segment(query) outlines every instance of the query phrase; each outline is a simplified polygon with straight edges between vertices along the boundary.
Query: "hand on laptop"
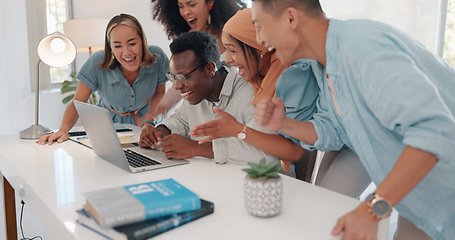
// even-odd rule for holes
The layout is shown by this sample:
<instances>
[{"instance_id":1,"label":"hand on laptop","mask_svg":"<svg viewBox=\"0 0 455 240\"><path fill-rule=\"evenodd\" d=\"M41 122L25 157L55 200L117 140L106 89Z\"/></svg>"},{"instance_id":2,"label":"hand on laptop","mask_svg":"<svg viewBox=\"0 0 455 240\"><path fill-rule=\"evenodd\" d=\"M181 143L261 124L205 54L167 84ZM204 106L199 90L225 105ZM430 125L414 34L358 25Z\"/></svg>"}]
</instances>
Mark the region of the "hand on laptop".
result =
<instances>
[{"instance_id":1,"label":"hand on laptop","mask_svg":"<svg viewBox=\"0 0 455 240\"><path fill-rule=\"evenodd\" d=\"M156 128L150 125L142 129L138 145L141 147L146 148L150 148L155 149L160 141L161 141L166 134L165 133L164 129L159 128L161 127Z\"/></svg>"}]
</instances>

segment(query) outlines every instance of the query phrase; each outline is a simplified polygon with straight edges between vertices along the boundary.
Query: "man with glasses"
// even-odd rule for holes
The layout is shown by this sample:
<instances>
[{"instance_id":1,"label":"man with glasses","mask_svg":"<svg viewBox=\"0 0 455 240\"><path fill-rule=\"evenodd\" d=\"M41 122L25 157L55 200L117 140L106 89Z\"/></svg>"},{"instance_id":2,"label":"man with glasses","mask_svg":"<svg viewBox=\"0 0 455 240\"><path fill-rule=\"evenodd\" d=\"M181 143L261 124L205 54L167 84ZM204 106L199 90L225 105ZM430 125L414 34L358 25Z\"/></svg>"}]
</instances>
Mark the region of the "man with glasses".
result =
<instances>
[{"instance_id":1,"label":"man with glasses","mask_svg":"<svg viewBox=\"0 0 455 240\"><path fill-rule=\"evenodd\" d=\"M243 141L247 137L246 126L262 131L266 131L254 122L254 112L255 108L251 103L254 95L252 86L247 82L235 71L229 67L221 65L217 38L205 32L190 32L180 36L171 43L170 48L172 55L170 59L170 73L167 75L173 86L181 95L184 99L183 105L172 115L161 124L155 127L150 124L145 124L141 134L139 145L143 147L156 148L160 142L162 150L168 158L188 159L197 156L214 158L217 163L222 164L226 163L243 164L250 162L258 162L264 157L269 161L277 161L278 159L259 150ZM213 120L220 117L212 111L214 106L226 111L238 120L245 127L235 130L239 133L237 138L232 137L217 139L210 142L199 144L197 139L191 139L188 133L196 125Z\"/></svg>"}]
</instances>

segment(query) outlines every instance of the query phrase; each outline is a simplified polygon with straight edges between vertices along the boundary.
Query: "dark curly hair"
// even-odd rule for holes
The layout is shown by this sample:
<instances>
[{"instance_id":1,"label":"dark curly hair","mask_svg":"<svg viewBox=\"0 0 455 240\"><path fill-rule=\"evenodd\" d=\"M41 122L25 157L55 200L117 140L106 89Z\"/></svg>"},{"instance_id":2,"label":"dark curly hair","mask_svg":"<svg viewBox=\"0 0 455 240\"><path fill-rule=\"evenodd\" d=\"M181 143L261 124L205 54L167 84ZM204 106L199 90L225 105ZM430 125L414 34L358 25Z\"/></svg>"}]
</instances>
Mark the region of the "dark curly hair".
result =
<instances>
[{"instance_id":1,"label":"dark curly hair","mask_svg":"<svg viewBox=\"0 0 455 240\"><path fill-rule=\"evenodd\" d=\"M157 20L164 25L166 33L169 38L174 38L179 36L183 33L187 32L191 29L188 24L180 14L179 8L176 0L151 0L152 6L152 15L154 20ZM210 10L211 19L211 23L209 26L209 32L217 37L221 35L224 24L240 9L246 8L246 4L241 0L213 0L214 4L212 10ZM211 0L204 0L207 3Z\"/></svg>"},{"instance_id":2,"label":"dark curly hair","mask_svg":"<svg viewBox=\"0 0 455 240\"><path fill-rule=\"evenodd\" d=\"M206 65L211 62L214 62L218 69L221 65L220 58L220 54L219 50L218 41L216 37L208 33L200 31L195 31L193 32L184 33L177 38L170 44L170 50L172 55L181 53L188 50L192 50L195 54L199 62L198 65Z\"/></svg>"}]
</instances>

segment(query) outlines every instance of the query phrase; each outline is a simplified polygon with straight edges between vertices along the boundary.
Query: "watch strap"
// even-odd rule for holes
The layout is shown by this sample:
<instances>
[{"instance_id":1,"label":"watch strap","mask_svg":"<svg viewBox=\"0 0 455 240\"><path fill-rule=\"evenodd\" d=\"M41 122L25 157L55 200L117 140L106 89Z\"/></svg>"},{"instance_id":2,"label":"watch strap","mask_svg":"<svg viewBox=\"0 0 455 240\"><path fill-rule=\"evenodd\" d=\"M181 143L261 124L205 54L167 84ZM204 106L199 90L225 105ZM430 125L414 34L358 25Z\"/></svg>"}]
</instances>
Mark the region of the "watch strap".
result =
<instances>
[{"instance_id":1,"label":"watch strap","mask_svg":"<svg viewBox=\"0 0 455 240\"><path fill-rule=\"evenodd\" d=\"M391 214L392 208L390 202L375 193L370 193L365 200L369 208L369 212L376 218L380 220L381 219L383 219L387 217ZM378 213L374 211L375 206L373 205L378 204L379 201L382 205L387 205L388 209L387 213L383 214Z\"/></svg>"},{"instance_id":2,"label":"watch strap","mask_svg":"<svg viewBox=\"0 0 455 240\"><path fill-rule=\"evenodd\" d=\"M246 137L246 132L247 126L245 125L243 125L243 129L237 134L237 138L241 140L244 140Z\"/></svg>"},{"instance_id":3,"label":"watch strap","mask_svg":"<svg viewBox=\"0 0 455 240\"><path fill-rule=\"evenodd\" d=\"M150 120L146 120L143 124L142 127L144 128L145 126L146 128L145 123L148 123L155 127L156 123L155 122Z\"/></svg>"}]
</instances>

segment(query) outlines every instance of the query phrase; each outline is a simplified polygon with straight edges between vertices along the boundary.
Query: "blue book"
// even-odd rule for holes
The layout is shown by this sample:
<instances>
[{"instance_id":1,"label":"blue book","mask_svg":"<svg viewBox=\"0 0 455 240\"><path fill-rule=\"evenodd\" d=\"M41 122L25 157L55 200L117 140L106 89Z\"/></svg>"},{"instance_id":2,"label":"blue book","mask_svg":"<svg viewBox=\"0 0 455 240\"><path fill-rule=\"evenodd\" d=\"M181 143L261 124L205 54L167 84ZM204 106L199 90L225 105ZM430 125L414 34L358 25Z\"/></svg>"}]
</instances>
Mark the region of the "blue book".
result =
<instances>
[{"instance_id":1,"label":"blue book","mask_svg":"<svg viewBox=\"0 0 455 240\"><path fill-rule=\"evenodd\" d=\"M201 199L201 207L198 209L193 211L170 215L140 222L112 228L101 228L88 212L84 209L77 210L78 217L77 222L83 226L108 239L123 240L144 240L173 229L190 222L208 215L214 212L214 203Z\"/></svg>"},{"instance_id":2,"label":"blue book","mask_svg":"<svg viewBox=\"0 0 455 240\"><path fill-rule=\"evenodd\" d=\"M194 193L177 182L173 179L168 179L157 181L144 183L88 192L85 193L86 203L86 208L101 227L114 227L147 220L172 214L186 212L196 210L200 208L201 202L198 196Z\"/></svg>"}]
</instances>

